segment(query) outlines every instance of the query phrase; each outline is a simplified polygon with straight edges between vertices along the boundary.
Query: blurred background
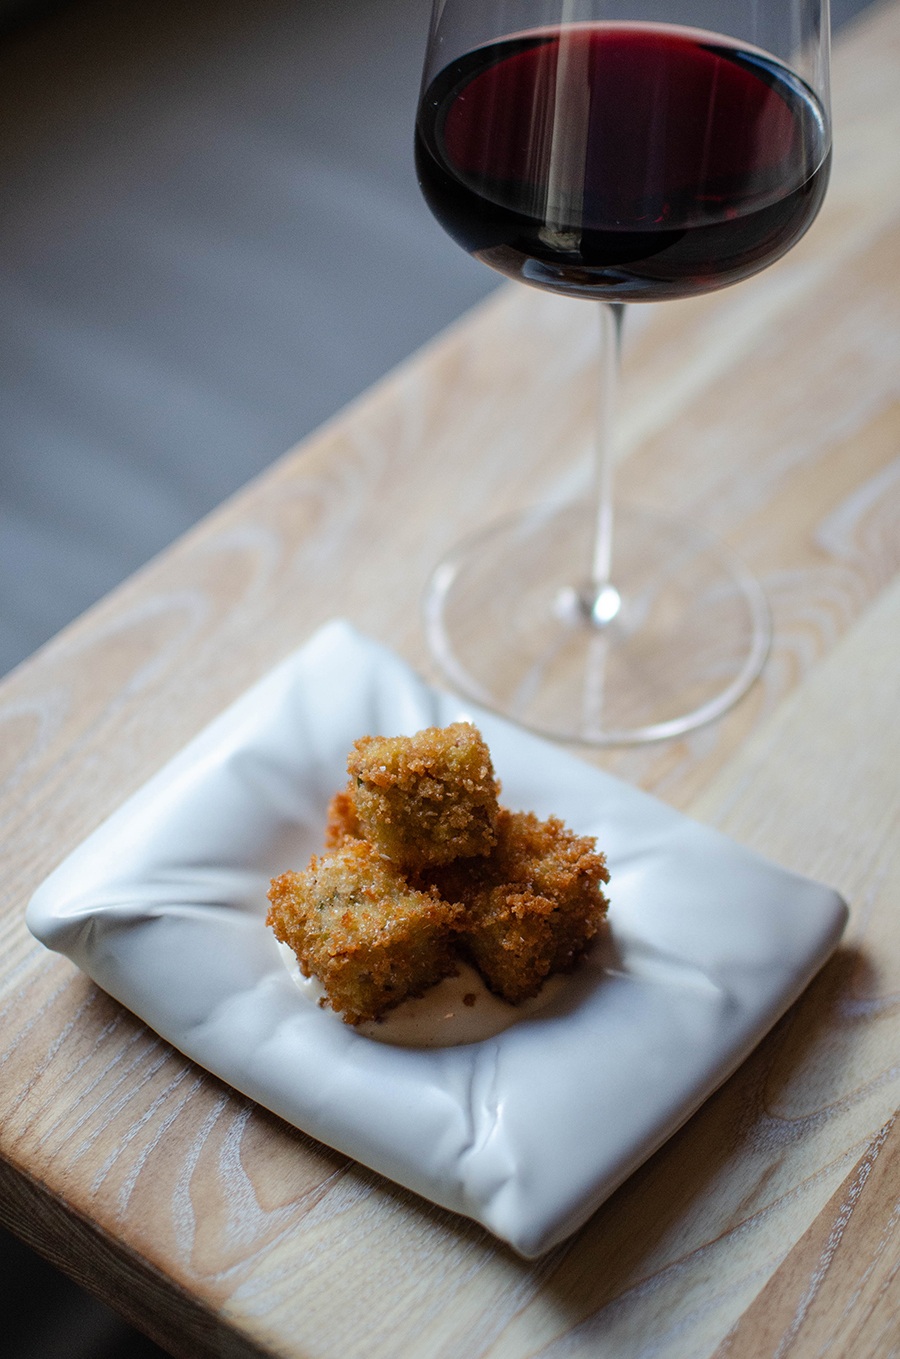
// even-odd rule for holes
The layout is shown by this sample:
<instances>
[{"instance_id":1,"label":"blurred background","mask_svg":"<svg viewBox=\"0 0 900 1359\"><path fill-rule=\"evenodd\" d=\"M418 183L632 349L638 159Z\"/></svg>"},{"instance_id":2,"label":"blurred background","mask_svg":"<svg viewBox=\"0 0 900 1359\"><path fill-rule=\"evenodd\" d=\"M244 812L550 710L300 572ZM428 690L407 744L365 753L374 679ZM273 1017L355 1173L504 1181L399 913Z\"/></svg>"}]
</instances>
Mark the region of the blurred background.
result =
<instances>
[{"instance_id":1,"label":"blurred background","mask_svg":"<svg viewBox=\"0 0 900 1359\"><path fill-rule=\"evenodd\" d=\"M4 672L492 287L496 278L449 243L419 198L411 160L413 120L430 7L427 0L178 0L74 0L34 16L19 0L0 45L0 411L0 674Z\"/></svg>"},{"instance_id":2,"label":"blurred background","mask_svg":"<svg viewBox=\"0 0 900 1359\"><path fill-rule=\"evenodd\" d=\"M496 278L449 242L420 201L411 161L412 127L430 0L30 0L0 0L0 674L4 674L243 483L495 286ZM4 1318L3 1359L146 1359L162 1353L10 1237L0 1234L0 1304ZM865 0L832 0L836 29L864 8Z\"/></svg>"}]
</instances>

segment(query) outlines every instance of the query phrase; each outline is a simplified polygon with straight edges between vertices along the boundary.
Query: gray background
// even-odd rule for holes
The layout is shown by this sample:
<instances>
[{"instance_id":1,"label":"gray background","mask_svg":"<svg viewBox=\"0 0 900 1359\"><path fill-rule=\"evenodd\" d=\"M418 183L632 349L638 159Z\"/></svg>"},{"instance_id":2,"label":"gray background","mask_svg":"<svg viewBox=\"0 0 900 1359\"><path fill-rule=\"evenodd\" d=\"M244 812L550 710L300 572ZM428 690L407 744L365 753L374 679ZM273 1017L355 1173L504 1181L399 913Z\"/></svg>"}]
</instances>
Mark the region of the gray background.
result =
<instances>
[{"instance_id":1,"label":"gray background","mask_svg":"<svg viewBox=\"0 0 900 1359\"><path fill-rule=\"evenodd\" d=\"M278 0L155 3L151 0L84 0L10 36L0 48L0 170L4 202L0 239L0 674L496 284L496 278L447 241L419 198L411 160L413 117L429 13L428 0L376 0L347 4Z\"/></svg>"}]
</instances>

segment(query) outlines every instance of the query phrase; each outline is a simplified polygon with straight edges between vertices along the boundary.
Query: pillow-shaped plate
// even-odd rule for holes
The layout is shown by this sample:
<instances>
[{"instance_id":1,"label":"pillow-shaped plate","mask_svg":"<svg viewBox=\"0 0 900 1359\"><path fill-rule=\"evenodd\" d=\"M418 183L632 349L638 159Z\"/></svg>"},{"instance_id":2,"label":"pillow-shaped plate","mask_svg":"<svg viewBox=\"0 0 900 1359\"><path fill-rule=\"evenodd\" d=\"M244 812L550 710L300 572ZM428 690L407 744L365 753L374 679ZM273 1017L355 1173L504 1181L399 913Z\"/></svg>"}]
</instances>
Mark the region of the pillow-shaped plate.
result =
<instances>
[{"instance_id":1,"label":"pillow-shaped plate","mask_svg":"<svg viewBox=\"0 0 900 1359\"><path fill-rule=\"evenodd\" d=\"M806 985L839 941L847 909L832 890L791 874L539 738L426 685L398 657L335 620L249 690L89 837L41 886L29 904L27 923L39 941L69 956L93 980L194 1061L302 1130L448 1209L469 1215L526 1256L538 1255L567 1236L729 1076ZM551 981L535 1001L515 1009L492 998L470 971L394 1011L382 1024L354 1028L318 1005L315 986L301 984L265 923L268 881L320 850L327 800L344 782L347 751L361 735L406 733L462 719L475 720L491 748L505 806L559 817L606 852L611 873L609 929L574 974Z\"/></svg>"}]
</instances>

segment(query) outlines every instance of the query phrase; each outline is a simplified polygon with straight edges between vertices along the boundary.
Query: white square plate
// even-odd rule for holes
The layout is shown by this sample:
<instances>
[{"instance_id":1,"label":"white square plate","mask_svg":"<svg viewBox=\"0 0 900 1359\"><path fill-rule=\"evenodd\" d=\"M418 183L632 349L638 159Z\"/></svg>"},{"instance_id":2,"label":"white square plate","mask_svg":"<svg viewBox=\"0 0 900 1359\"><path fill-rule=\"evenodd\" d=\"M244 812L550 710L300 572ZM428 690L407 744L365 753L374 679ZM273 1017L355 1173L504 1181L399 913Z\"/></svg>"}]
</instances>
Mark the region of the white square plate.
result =
<instances>
[{"instance_id":1,"label":"white square plate","mask_svg":"<svg viewBox=\"0 0 900 1359\"><path fill-rule=\"evenodd\" d=\"M38 940L67 955L100 985L196 1062L307 1133L443 1206L475 1218L526 1256L538 1255L567 1236L730 1075L806 985L836 945L847 915L838 894L772 865L648 796L507 723L428 687L399 658L335 620L240 698L69 856L33 896L26 920ZM477 722L491 748L506 806L559 817L608 853L611 931L572 976L553 980L537 1000L520 1011L496 1002L469 974L404 1007L382 1025L355 1029L316 1003L314 988L299 986L265 922L268 879L290 868L302 868L321 843L327 799L344 783L347 751L360 735L406 733L468 717Z\"/></svg>"}]
</instances>

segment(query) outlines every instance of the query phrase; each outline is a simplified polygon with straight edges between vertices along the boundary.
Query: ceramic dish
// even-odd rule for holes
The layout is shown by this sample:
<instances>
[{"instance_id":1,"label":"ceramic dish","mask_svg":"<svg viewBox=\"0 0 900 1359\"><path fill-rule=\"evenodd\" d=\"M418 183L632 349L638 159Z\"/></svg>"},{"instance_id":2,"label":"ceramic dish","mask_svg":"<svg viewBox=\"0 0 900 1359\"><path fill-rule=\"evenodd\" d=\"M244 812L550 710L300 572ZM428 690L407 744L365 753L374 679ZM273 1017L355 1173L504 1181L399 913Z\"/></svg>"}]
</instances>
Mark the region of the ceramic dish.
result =
<instances>
[{"instance_id":1,"label":"ceramic dish","mask_svg":"<svg viewBox=\"0 0 900 1359\"><path fill-rule=\"evenodd\" d=\"M727 1078L801 991L838 942L847 911L836 893L780 869L657 801L489 714L428 688L399 658L336 620L254 686L84 842L39 889L28 908L28 925L40 941L67 955L100 985L196 1062L304 1131L449 1209L471 1216L526 1256L538 1255L570 1233ZM518 1011L492 999L472 974L452 980L378 1025L356 1030L316 1003L315 989L299 982L264 922L268 880L319 850L327 800L344 783L346 751L360 734L407 732L468 717L477 722L491 747L506 806L561 816L578 833L595 835L610 864L610 930L574 975L553 981L536 1001Z\"/></svg>"}]
</instances>

